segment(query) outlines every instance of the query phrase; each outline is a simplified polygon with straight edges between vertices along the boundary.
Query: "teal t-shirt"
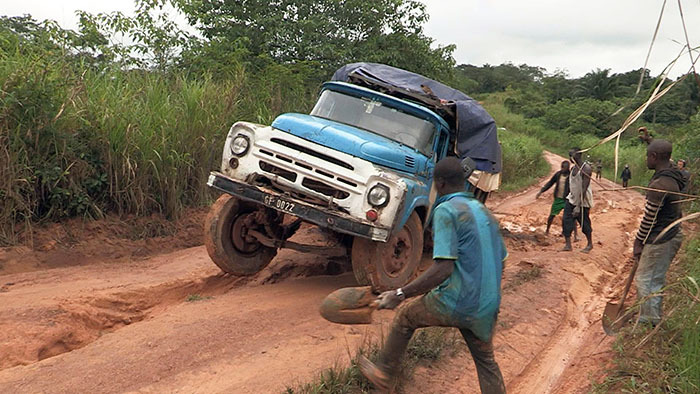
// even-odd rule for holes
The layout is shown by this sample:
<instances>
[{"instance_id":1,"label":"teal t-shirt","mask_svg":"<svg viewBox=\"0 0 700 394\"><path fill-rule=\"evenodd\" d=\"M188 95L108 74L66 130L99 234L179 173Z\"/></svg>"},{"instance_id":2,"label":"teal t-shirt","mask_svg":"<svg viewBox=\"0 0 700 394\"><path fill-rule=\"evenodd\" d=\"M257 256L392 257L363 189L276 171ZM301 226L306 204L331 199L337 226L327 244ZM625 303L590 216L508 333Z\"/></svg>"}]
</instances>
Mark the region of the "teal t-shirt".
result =
<instances>
[{"instance_id":1,"label":"teal t-shirt","mask_svg":"<svg viewBox=\"0 0 700 394\"><path fill-rule=\"evenodd\" d=\"M426 295L426 305L435 312L446 316L461 327L470 329L481 340L487 341L491 338L496 315L500 305L501 295L500 291L503 262L507 254L497 221L479 201L469 192L461 192L442 196L437 200L432 219L434 243L432 258L454 260L454 268L450 277Z\"/></svg>"}]
</instances>

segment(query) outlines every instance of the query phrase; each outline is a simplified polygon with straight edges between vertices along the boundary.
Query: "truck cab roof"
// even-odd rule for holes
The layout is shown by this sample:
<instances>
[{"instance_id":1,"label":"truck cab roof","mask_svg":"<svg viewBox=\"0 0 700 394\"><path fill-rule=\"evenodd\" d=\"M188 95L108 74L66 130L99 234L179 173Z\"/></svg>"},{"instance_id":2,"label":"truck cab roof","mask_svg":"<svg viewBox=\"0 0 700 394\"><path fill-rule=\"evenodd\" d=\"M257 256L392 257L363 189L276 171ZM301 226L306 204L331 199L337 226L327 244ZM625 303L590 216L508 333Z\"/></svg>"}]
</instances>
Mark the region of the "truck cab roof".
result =
<instances>
[{"instance_id":1,"label":"truck cab roof","mask_svg":"<svg viewBox=\"0 0 700 394\"><path fill-rule=\"evenodd\" d=\"M389 106L431 122L435 124L436 128L442 132L449 132L450 129L448 124L442 117L426 107L404 100L367 88L349 83L336 81L327 82L322 85L322 90L330 90L359 97L364 97L381 102Z\"/></svg>"}]
</instances>

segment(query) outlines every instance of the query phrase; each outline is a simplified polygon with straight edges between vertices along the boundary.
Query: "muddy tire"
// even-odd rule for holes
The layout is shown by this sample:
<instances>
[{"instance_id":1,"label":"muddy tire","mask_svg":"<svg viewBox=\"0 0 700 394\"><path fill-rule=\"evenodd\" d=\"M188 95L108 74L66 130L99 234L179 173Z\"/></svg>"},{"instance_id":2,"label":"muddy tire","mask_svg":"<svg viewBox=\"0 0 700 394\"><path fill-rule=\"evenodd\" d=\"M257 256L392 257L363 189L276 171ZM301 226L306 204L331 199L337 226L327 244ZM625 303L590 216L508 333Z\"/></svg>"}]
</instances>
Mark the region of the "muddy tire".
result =
<instances>
[{"instance_id":1,"label":"muddy tire","mask_svg":"<svg viewBox=\"0 0 700 394\"><path fill-rule=\"evenodd\" d=\"M391 237L386 243L372 241L364 238L356 237L353 242L351 255L353 271L359 284L364 285L371 285L373 289L378 292L391 289L395 289L404 285L416 277L421 260L423 249L423 229L419 216L414 212L399 233Z\"/></svg>"},{"instance_id":2,"label":"muddy tire","mask_svg":"<svg viewBox=\"0 0 700 394\"><path fill-rule=\"evenodd\" d=\"M276 254L277 249L266 247L256 241L252 242L246 240L240 236L244 217L256 210L255 205L240 200L225 193L212 205L205 221L204 230L204 241L208 254L215 264L223 271L227 273L242 276L247 276L255 274L267 266Z\"/></svg>"}]
</instances>

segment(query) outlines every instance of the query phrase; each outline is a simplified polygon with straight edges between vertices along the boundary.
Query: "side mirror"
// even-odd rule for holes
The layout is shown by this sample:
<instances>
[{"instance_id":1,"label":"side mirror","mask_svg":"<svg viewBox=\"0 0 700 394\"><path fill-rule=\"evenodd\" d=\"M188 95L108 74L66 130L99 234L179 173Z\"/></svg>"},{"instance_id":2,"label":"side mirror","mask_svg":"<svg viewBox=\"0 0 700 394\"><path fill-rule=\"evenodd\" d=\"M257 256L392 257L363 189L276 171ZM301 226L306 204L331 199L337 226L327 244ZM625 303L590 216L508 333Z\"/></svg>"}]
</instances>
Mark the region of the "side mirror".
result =
<instances>
[{"instance_id":1,"label":"side mirror","mask_svg":"<svg viewBox=\"0 0 700 394\"><path fill-rule=\"evenodd\" d=\"M468 179L476 168L476 164L474 160L468 157L466 157L461 161L461 165L465 175L465 179Z\"/></svg>"}]
</instances>

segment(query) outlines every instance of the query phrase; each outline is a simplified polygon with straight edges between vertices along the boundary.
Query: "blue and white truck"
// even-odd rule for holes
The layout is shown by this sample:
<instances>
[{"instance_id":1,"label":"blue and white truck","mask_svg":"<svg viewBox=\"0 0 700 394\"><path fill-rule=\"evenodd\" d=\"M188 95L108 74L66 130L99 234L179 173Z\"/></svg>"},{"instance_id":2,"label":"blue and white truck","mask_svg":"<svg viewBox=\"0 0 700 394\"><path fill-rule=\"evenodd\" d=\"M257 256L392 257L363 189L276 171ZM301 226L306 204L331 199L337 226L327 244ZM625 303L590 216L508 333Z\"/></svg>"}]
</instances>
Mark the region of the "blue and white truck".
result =
<instances>
[{"instance_id":1,"label":"blue and white truck","mask_svg":"<svg viewBox=\"0 0 700 394\"><path fill-rule=\"evenodd\" d=\"M225 142L220 171L210 173L208 185L224 193L212 206L205 224L205 245L212 260L225 272L237 275L252 275L265 267L282 247L331 256L349 255L358 283L370 285L378 291L402 286L417 275L424 246L424 234L434 197L431 187L434 164L448 154L469 159L477 167L465 185L483 199L500 183L500 149L493 120L476 101L456 90L416 74L380 64L354 63L337 70L332 81L323 85L317 102L310 114L281 114L270 126L238 121L231 127ZM317 225L336 237L337 247L324 247L298 244L289 240L303 221Z\"/></svg>"}]
</instances>

